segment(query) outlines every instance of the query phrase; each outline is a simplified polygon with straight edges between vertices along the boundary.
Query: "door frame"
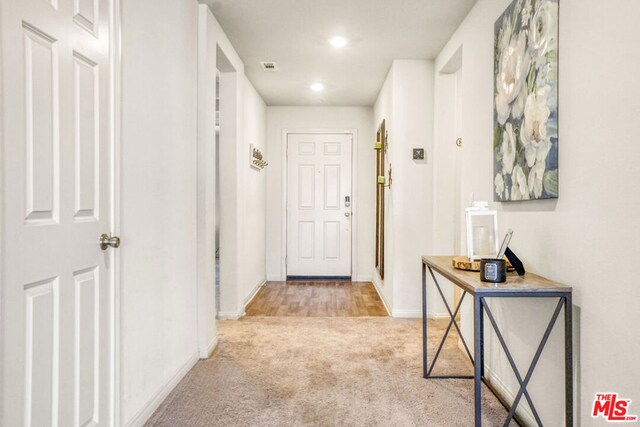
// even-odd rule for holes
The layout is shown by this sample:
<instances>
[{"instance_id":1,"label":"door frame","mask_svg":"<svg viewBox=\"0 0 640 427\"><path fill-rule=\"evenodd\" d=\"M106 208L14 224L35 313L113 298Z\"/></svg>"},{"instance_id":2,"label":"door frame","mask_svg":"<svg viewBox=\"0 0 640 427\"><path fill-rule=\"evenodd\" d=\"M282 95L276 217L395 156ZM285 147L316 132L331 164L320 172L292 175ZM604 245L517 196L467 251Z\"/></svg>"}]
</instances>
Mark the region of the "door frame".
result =
<instances>
[{"instance_id":1,"label":"door frame","mask_svg":"<svg viewBox=\"0 0 640 427\"><path fill-rule=\"evenodd\" d=\"M111 175L110 192L111 214L110 232L114 235L120 236L121 214L120 196L121 176L121 122L122 90L122 25L121 0L111 0L109 21L110 35L110 72L111 96L110 105L111 151ZM121 320L121 287L120 250L111 251L112 266L111 271L111 328L110 344L111 349L110 362L111 377L110 381L111 413L112 426L119 427L121 423L121 366L122 358L121 349L122 345Z\"/></svg>"},{"instance_id":2,"label":"door frame","mask_svg":"<svg viewBox=\"0 0 640 427\"><path fill-rule=\"evenodd\" d=\"M282 177L281 185L282 191L281 206L282 210L281 227L282 231L281 240L283 251L281 258L281 270L283 275L282 280L286 280L287 272L286 258L288 253L287 242L287 232L288 212L287 208L288 198L288 158L287 154L288 150L288 136L294 134L341 134L351 135L352 139L351 148L351 165L352 169L351 178L351 202L352 212L351 219L352 223L351 232L351 275L352 281L357 280L357 257L358 253L357 249L358 231L358 202L357 159L358 137L357 129L346 129L282 129L281 151Z\"/></svg>"},{"instance_id":3,"label":"door frame","mask_svg":"<svg viewBox=\"0 0 640 427\"><path fill-rule=\"evenodd\" d=\"M5 291L5 286L6 282L5 277L5 241L4 230L5 226L4 217L4 204L5 200L4 179L5 168L4 165L5 152L4 115L4 78L3 55L4 51L3 38L3 32L0 30L0 202L0 240L0 320L4 319ZM0 350L0 390L4 389L5 376L4 375L4 366L5 352ZM0 328L0 343L4 343L5 325ZM0 413L4 408L4 401L0 399ZM3 7L0 7L0 22L2 22ZM0 415L0 421L3 419Z\"/></svg>"}]
</instances>

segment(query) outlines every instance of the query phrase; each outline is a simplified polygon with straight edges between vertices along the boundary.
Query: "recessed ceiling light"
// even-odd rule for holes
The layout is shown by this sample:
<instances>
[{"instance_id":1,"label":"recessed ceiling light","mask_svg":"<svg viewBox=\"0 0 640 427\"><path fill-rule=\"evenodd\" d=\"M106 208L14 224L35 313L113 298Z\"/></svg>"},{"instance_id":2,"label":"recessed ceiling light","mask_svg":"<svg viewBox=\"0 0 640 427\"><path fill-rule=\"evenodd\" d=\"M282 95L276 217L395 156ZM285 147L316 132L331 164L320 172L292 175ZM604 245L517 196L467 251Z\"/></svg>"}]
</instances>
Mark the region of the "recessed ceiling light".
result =
<instances>
[{"instance_id":1,"label":"recessed ceiling light","mask_svg":"<svg viewBox=\"0 0 640 427\"><path fill-rule=\"evenodd\" d=\"M324 90L324 85L321 83L313 83L310 87L311 90L315 92L320 92Z\"/></svg>"},{"instance_id":2,"label":"recessed ceiling light","mask_svg":"<svg viewBox=\"0 0 640 427\"><path fill-rule=\"evenodd\" d=\"M329 42L334 48L341 48L346 46L347 44L347 40L345 37L339 36L335 36L330 39Z\"/></svg>"}]
</instances>

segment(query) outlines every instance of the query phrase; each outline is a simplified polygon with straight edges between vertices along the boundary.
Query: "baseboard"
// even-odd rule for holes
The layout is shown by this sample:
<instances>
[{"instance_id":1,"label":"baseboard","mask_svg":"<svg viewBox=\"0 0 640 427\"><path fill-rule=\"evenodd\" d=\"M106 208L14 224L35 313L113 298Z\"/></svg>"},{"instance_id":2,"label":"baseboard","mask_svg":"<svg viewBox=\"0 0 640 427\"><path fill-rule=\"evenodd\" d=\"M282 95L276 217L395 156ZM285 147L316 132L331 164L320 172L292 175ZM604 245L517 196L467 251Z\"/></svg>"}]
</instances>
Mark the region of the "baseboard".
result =
<instances>
[{"instance_id":1,"label":"baseboard","mask_svg":"<svg viewBox=\"0 0 640 427\"><path fill-rule=\"evenodd\" d=\"M237 320L241 318L245 315L245 312L246 311L242 310L238 312L218 312L217 317L220 320Z\"/></svg>"},{"instance_id":2,"label":"baseboard","mask_svg":"<svg viewBox=\"0 0 640 427\"><path fill-rule=\"evenodd\" d=\"M428 319L436 320L443 319L450 319L450 315L447 313L428 313L427 316Z\"/></svg>"},{"instance_id":3,"label":"baseboard","mask_svg":"<svg viewBox=\"0 0 640 427\"><path fill-rule=\"evenodd\" d=\"M257 295L259 291L262 287L266 285L267 280L263 280L257 284L249 295L245 300L243 306L243 311L245 311L247 306L250 304Z\"/></svg>"},{"instance_id":4,"label":"baseboard","mask_svg":"<svg viewBox=\"0 0 640 427\"><path fill-rule=\"evenodd\" d=\"M238 320L246 315L246 308L253 300L257 295L259 291L267 282L267 280L263 280L258 283L245 300L242 307L240 311L235 312L229 311L222 311L218 312L217 317L220 320Z\"/></svg>"},{"instance_id":5,"label":"baseboard","mask_svg":"<svg viewBox=\"0 0 640 427\"><path fill-rule=\"evenodd\" d=\"M352 276L352 280L354 281L361 282L373 282L373 276L369 275L360 275L356 276ZM285 276L278 274L267 274L266 279L268 281L286 281L286 276Z\"/></svg>"},{"instance_id":6,"label":"baseboard","mask_svg":"<svg viewBox=\"0 0 640 427\"><path fill-rule=\"evenodd\" d=\"M381 290L378 283L374 280L372 280L373 285L381 300L386 310L388 315L391 316L391 310L389 309L389 305L384 294Z\"/></svg>"},{"instance_id":7,"label":"baseboard","mask_svg":"<svg viewBox=\"0 0 640 427\"><path fill-rule=\"evenodd\" d=\"M412 310L394 309L392 312L392 317L399 318L422 318L422 311L421 309L417 310Z\"/></svg>"},{"instance_id":8,"label":"baseboard","mask_svg":"<svg viewBox=\"0 0 640 427\"><path fill-rule=\"evenodd\" d=\"M218 339L217 335L216 335L211 342L207 347L205 351L200 351L200 359L208 359L213 353L218 343Z\"/></svg>"},{"instance_id":9,"label":"baseboard","mask_svg":"<svg viewBox=\"0 0 640 427\"><path fill-rule=\"evenodd\" d=\"M198 353L196 352L189 358L183 366L179 368L175 374L164 384L151 400L146 403L129 422L125 424L128 427L139 427L144 425L170 393L191 369L199 359Z\"/></svg>"},{"instance_id":10,"label":"baseboard","mask_svg":"<svg viewBox=\"0 0 640 427\"><path fill-rule=\"evenodd\" d=\"M515 399L515 395L493 371L485 364L485 377L495 389L496 392L507 402L512 403ZM516 413L521 420L525 423L525 427L538 425L537 424L532 412L526 407L522 405L522 402L526 400L523 395L519 406L518 406Z\"/></svg>"}]
</instances>

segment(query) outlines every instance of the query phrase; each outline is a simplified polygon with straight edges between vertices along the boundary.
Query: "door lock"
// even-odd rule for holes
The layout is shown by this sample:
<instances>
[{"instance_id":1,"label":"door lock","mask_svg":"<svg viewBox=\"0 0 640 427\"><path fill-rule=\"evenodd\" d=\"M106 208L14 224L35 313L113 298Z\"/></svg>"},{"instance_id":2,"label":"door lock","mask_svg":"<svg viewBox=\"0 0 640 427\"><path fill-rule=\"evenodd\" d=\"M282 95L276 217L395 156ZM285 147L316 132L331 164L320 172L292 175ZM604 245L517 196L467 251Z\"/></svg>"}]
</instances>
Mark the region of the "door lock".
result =
<instances>
[{"instance_id":1,"label":"door lock","mask_svg":"<svg viewBox=\"0 0 640 427\"><path fill-rule=\"evenodd\" d=\"M110 247L117 248L120 246L120 238L116 236L111 236L106 234L102 234L100 237L99 242L101 250L105 251L106 250Z\"/></svg>"}]
</instances>

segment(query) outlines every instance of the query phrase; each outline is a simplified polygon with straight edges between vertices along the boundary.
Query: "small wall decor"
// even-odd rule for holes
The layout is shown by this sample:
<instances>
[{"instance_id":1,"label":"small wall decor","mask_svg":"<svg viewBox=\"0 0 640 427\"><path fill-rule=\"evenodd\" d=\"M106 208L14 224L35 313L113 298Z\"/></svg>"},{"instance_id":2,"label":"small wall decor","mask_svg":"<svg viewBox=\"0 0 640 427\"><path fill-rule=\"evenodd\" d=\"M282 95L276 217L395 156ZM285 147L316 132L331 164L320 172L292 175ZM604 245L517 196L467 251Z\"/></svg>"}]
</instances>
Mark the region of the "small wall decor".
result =
<instances>
[{"instance_id":1,"label":"small wall decor","mask_svg":"<svg viewBox=\"0 0 640 427\"><path fill-rule=\"evenodd\" d=\"M558 11L558 0L514 0L495 23L494 64L494 197L496 201L508 201L557 198L558 194Z\"/></svg>"},{"instance_id":2,"label":"small wall decor","mask_svg":"<svg viewBox=\"0 0 640 427\"><path fill-rule=\"evenodd\" d=\"M264 167L268 166L268 162L265 161L262 153L259 149L255 148L253 144L250 144L250 166L258 170L262 170Z\"/></svg>"}]
</instances>

